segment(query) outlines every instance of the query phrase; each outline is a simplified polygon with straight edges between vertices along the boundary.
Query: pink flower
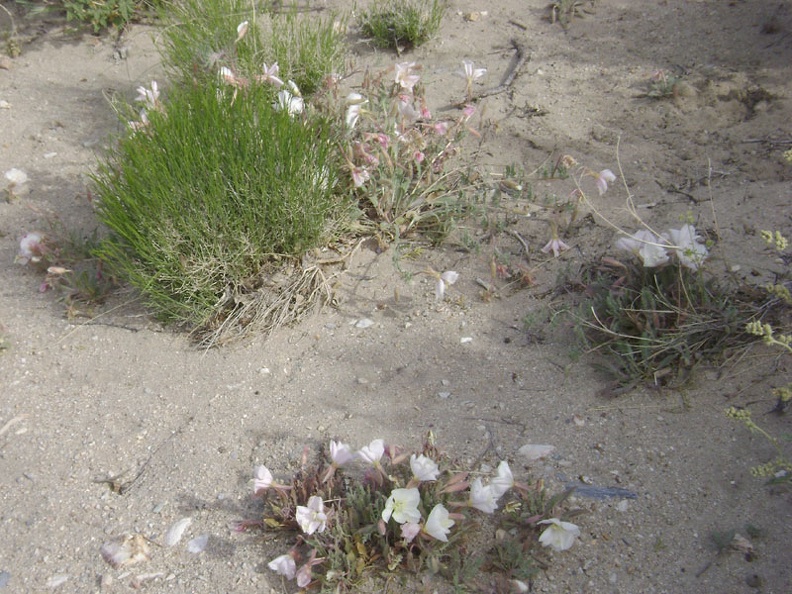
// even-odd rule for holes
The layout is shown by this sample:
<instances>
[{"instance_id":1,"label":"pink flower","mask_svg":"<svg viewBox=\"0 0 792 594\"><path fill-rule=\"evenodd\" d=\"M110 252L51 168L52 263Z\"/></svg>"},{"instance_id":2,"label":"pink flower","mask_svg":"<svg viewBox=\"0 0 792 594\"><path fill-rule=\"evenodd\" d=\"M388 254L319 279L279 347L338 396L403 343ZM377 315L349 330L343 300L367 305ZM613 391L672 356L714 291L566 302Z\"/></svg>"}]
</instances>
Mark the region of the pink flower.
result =
<instances>
[{"instance_id":1,"label":"pink flower","mask_svg":"<svg viewBox=\"0 0 792 594\"><path fill-rule=\"evenodd\" d=\"M463 108L462 112L465 118L465 120L470 119L474 114L476 110L475 106L470 104L468 104Z\"/></svg>"},{"instance_id":2,"label":"pink flower","mask_svg":"<svg viewBox=\"0 0 792 594\"><path fill-rule=\"evenodd\" d=\"M608 183L616 180L616 177L611 170L605 169L597 174L592 173L593 176L600 195L602 195L607 191L608 187Z\"/></svg>"},{"instance_id":3,"label":"pink flower","mask_svg":"<svg viewBox=\"0 0 792 594\"><path fill-rule=\"evenodd\" d=\"M273 475L266 466L261 465L256 468L254 474L254 495L273 486Z\"/></svg>"},{"instance_id":4,"label":"pink flower","mask_svg":"<svg viewBox=\"0 0 792 594\"><path fill-rule=\"evenodd\" d=\"M447 134L449 127L448 122L437 122L432 125L432 130L436 135L443 136Z\"/></svg>"},{"instance_id":5,"label":"pink flower","mask_svg":"<svg viewBox=\"0 0 792 594\"><path fill-rule=\"evenodd\" d=\"M415 150L417 151L414 151L413 157L416 163L421 163L423 162L425 158L425 154L421 151L419 150Z\"/></svg>"},{"instance_id":6,"label":"pink flower","mask_svg":"<svg viewBox=\"0 0 792 594\"><path fill-rule=\"evenodd\" d=\"M544 253L548 253L553 252L554 257L558 257L560 253L571 248L557 237L552 238L541 250Z\"/></svg>"},{"instance_id":7,"label":"pink flower","mask_svg":"<svg viewBox=\"0 0 792 594\"><path fill-rule=\"evenodd\" d=\"M350 462L355 459L355 456L348 445L343 443L331 440L330 445L330 452L332 463L340 467Z\"/></svg>"},{"instance_id":8,"label":"pink flower","mask_svg":"<svg viewBox=\"0 0 792 594\"><path fill-rule=\"evenodd\" d=\"M354 186L357 188L362 187L370 178L370 174L365 168L361 167L354 167L351 172L353 180Z\"/></svg>"},{"instance_id":9,"label":"pink flower","mask_svg":"<svg viewBox=\"0 0 792 594\"><path fill-rule=\"evenodd\" d=\"M258 76L257 79L260 82L264 82L272 84L278 87L282 86L285 83L278 77L279 69L277 61L268 67L265 61L263 64L263 74Z\"/></svg>"},{"instance_id":10,"label":"pink flower","mask_svg":"<svg viewBox=\"0 0 792 594\"><path fill-rule=\"evenodd\" d=\"M296 565L293 557L289 554L283 554L268 563L268 568L280 575L283 575L286 579L290 580L295 577L296 569Z\"/></svg>"},{"instance_id":11,"label":"pink flower","mask_svg":"<svg viewBox=\"0 0 792 594\"><path fill-rule=\"evenodd\" d=\"M29 262L37 263L41 261L46 249L43 243L43 239L42 235L36 232L29 232L24 235L20 241L18 254L15 259L15 262L25 265Z\"/></svg>"},{"instance_id":12,"label":"pink flower","mask_svg":"<svg viewBox=\"0 0 792 594\"><path fill-rule=\"evenodd\" d=\"M416 64L415 62L404 62L395 65L396 70L395 81L402 88L409 92L413 91L414 86L418 83L420 76L412 72Z\"/></svg>"},{"instance_id":13,"label":"pink flower","mask_svg":"<svg viewBox=\"0 0 792 594\"><path fill-rule=\"evenodd\" d=\"M412 522L406 522L401 525L401 532L403 539L404 537L405 542L410 543L420 533L421 529L420 524Z\"/></svg>"}]
</instances>

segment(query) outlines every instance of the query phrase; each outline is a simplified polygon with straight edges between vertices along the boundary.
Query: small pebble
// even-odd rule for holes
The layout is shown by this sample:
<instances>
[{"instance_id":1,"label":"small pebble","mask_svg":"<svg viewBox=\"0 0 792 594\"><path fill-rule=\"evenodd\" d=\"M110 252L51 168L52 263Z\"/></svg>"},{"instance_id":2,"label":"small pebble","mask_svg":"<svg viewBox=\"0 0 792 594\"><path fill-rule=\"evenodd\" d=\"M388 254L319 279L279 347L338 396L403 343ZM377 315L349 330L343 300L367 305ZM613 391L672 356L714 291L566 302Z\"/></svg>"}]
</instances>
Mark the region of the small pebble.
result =
<instances>
[{"instance_id":1,"label":"small pebble","mask_svg":"<svg viewBox=\"0 0 792 594\"><path fill-rule=\"evenodd\" d=\"M374 325L374 321L368 318L364 318L355 322L355 327L361 329L365 329L370 327Z\"/></svg>"}]
</instances>

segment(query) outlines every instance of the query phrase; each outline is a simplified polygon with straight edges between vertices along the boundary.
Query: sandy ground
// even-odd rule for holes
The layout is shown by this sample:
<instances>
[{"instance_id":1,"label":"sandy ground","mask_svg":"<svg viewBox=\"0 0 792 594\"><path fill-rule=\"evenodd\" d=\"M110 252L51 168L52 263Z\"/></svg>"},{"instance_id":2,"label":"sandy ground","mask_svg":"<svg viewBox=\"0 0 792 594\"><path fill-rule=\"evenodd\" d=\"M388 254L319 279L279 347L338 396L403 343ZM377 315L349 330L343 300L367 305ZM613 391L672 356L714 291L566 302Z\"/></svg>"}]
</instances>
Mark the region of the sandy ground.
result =
<instances>
[{"instance_id":1,"label":"sandy ground","mask_svg":"<svg viewBox=\"0 0 792 594\"><path fill-rule=\"evenodd\" d=\"M530 265L538 265L536 286L485 301L474 278L487 278L494 249L520 259L522 246L511 236L499 236L474 254L449 247L401 264L415 273L429 265L461 272L446 304L436 304L428 277L406 279L394 269L392 254L360 250L337 289L338 305L294 328L208 353L195 350L184 336L159 327L125 292L94 317L68 320L55 294L38 292L41 276L13 262L21 235L56 220L87 233L95 227L86 178L118 124L105 97L111 92L133 97L135 87L161 75L151 29L133 26L122 39L67 36L56 23L27 28L21 55L0 68L0 172L20 167L29 174L28 192L0 206L0 319L5 345L0 362L0 591L127 592L146 573L141 589L153 592L290 592L265 566L281 550L259 533L236 534L229 524L258 514L249 479L258 463L284 474L297 465L303 446L338 437L358 447L375 438L415 448L430 427L445 450L469 463L509 460L519 479L543 478L556 489L583 477L594 485L627 488L636 499L575 499L583 537L570 551L553 555L553 564L532 584L535 592L638 593L792 593L792 496L788 490L767 488L748 474L751 466L771 459L772 449L724 416L724 407L768 398L769 389L788 381L788 364L759 346L725 370L700 369L685 389L642 390L611 400L599 395L606 382L576 350L567 323L550 320L563 303L551 293L559 276L608 251L617 235L599 219L589 218L566 240L573 248L554 261L537 251L549 239L546 217L522 218L513 227L531 246ZM617 168L617 155L643 217L662 229L690 212L701 229L719 238L713 268L740 266L738 273L756 285L784 268L766 254L756 232L771 227L792 236L792 168L780 159L792 136L792 4L757 0L601 0L566 29L549 23L544 0L453 1L439 37L408 57L421 64L432 109L459 100L465 83L453 75L465 57L490 70L486 85L497 85L513 58L512 38L524 43L531 55L509 92L482 101L480 167L494 177L512 163L532 172L550 156L568 152L593 169ZM155 548L150 561L116 572L99 555L100 544L121 533L138 532L155 540L183 516L193 518L185 540L174 548ZM734 550L717 553L711 534L755 526L753 561ZM675 99L654 101L641 96L658 68L682 77L681 91ZM617 184L596 206L618 224L628 225L624 188ZM356 65L389 66L396 58L354 43ZM530 443L555 445L553 457L530 465L516 451ZM777 433L788 432L788 419L761 414L773 406L766 400L752 407L765 425ZM186 551L184 541L209 534L208 548L197 556ZM573 189L534 180L537 198ZM125 473L121 495L99 480ZM363 317L375 321L368 329L354 326ZM473 22L463 17L486 10Z\"/></svg>"}]
</instances>

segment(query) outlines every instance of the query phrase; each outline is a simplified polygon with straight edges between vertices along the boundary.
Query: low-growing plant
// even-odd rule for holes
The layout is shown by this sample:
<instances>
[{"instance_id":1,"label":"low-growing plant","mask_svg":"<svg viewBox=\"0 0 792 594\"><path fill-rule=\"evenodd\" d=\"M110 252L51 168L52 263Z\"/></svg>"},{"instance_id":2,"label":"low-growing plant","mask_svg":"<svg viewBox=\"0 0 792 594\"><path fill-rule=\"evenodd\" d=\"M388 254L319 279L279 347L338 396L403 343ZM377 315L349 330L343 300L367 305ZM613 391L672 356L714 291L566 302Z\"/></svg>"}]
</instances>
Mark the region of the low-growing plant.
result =
<instances>
[{"instance_id":1,"label":"low-growing plant","mask_svg":"<svg viewBox=\"0 0 792 594\"><path fill-rule=\"evenodd\" d=\"M445 0L431 0L431 2L424 2L417 0L374 0L370 7L359 15L358 20L361 33L372 40L377 47L395 49L399 53L421 45L430 39L438 30L447 6Z\"/></svg>"},{"instance_id":2,"label":"low-growing plant","mask_svg":"<svg viewBox=\"0 0 792 594\"><path fill-rule=\"evenodd\" d=\"M725 412L729 417L743 423L750 431L763 437L774 447L776 454L775 458L769 462L752 468L751 472L755 476L769 479L769 483L792 483L792 462L782 442L792 442L792 434L780 437L770 433L755 422L748 408L732 406ZM792 335L777 333L769 323L753 320L746 325L746 332L751 335L760 337L766 345L780 349L788 354L792 354ZM773 413L784 414L792 402L792 383L772 390L776 402ZM784 304L787 308L792 305L792 296L786 284L777 282L764 287L771 298ZM788 241L780 232L762 231L761 234L767 245L779 254L788 248Z\"/></svg>"},{"instance_id":3,"label":"low-growing plant","mask_svg":"<svg viewBox=\"0 0 792 594\"><path fill-rule=\"evenodd\" d=\"M663 99L675 97L678 93L680 78L669 73L663 69L659 69L654 72L649 82L649 87L645 96L654 99Z\"/></svg>"},{"instance_id":4,"label":"low-growing plant","mask_svg":"<svg viewBox=\"0 0 792 594\"><path fill-rule=\"evenodd\" d=\"M468 589L484 585L488 579L504 581L502 592L523 587L543 564L538 544L560 551L570 548L581 532L577 526L552 516L570 492L551 496L541 481L528 486L516 482L507 461L500 462L495 473L486 478L459 469L456 463L437 448L430 433L421 449L413 454L378 439L355 452L346 444L331 440L329 450L313 457L306 448L299 471L290 479L280 484L269 469L261 465L255 469L254 491L264 502L263 520L242 522L240 528L257 526L293 535L291 547L269 563L269 568L304 589L315 587L324 591L344 591L374 574L385 576L400 571L433 573L455 583L461 575L468 575ZM482 531L491 529L493 522L499 526L497 543L481 545ZM470 568L496 572L495 576L476 574ZM484 548L482 556L473 554L477 548Z\"/></svg>"},{"instance_id":5,"label":"low-growing plant","mask_svg":"<svg viewBox=\"0 0 792 594\"><path fill-rule=\"evenodd\" d=\"M362 85L362 93L350 93L346 98L345 118L347 133L341 144L350 191L359 205L364 226L385 241L397 240L419 234L437 243L445 239L458 221L469 215L474 207L474 199L469 195L473 185L464 169L450 164L460 149L460 142L467 133L476 133L468 124L476 109L470 105L454 118L434 119L427 104L420 83L420 68L413 62L396 64L395 68L367 78Z\"/></svg>"},{"instance_id":6,"label":"low-growing plant","mask_svg":"<svg viewBox=\"0 0 792 594\"><path fill-rule=\"evenodd\" d=\"M584 7L584 4L594 5L594 0L587 0L587 3L582 0L556 0L549 5L550 14L549 19L552 24L559 23L565 28L569 26L574 18L583 16L587 11Z\"/></svg>"},{"instance_id":7,"label":"low-growing plant","mask_svg":"<svg viewBox=\"0 0 792 594\"><path fill-rule=\"evenodd\" d=\"M97 33L108 28L116 28L121 29L133 20L139 19L148 14L152 14L162 6L162 0L61 0L66 13L67 21L75 21L89 25Z\"/></svg>"}]
</instances>

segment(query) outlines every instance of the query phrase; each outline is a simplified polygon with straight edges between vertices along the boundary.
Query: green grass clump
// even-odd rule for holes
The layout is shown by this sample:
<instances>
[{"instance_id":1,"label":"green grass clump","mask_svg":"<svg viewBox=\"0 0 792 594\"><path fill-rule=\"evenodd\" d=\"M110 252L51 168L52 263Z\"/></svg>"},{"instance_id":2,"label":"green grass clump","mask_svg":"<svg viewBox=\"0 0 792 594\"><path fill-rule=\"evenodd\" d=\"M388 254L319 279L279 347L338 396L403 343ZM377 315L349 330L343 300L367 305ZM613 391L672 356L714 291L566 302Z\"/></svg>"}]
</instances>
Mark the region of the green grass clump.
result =
<instances>
[{"instance_id":1,"label":"green grass clump","mask_svg":"<svg viewBox=\"0 0 792 594\"><path fill-rule=\"evenodd\" d=\"M240 77L249 79L262 73L262 64L278 63L282 80L293 80L306 96L318 90L328 75L340 73L343 69L345 53L343 18L337 19L332 15L325 17L299 14L296 10L286 9L280 12L255 12L247 0L185 0L175 6L170 17L171 25L163 30L163 60L173 80L214 79L222 67L228 68ZM247 33L240 38L237 27L244 22L248 22Z\"/></svg>"},{"instance_id":2,"label":"green grass clump","mask_svg":"<svg viewBox=\"0 0 792 594\"><path fill-rule=\"evenodd\" d=\"M437 32L446 8L445 0L432 0L432 2L419 2L415 0L375 0L369 10L362 12L358 19L362 35L370 38L377 47L394 49L398 51L407 50L423 44Z\"/></svg>"},{"instance_id":3,"label":"green grass clump","mask_svg":"<svg viewBox=\"0 0 792 594\"><path fill-rule=\"evenodd\" d=\"M331 190L337 178L329 122L315 115L295 114L273 108L277 89L267 84L251 84L241 90L217 82L213 84L186 84L170 89L165 107L148 111L148 122L122 139L94 177L99 197L98 215L112 233L96 253L143 293L147 302L162 319L198 328L246 295L261 287L266 271L277 258L296 258L322 241L326 225L338 206Z\"/></svg>"},{"instance_id":4,"label":"green grass clump","mask_svg":"<svg viewBox=\"0 0 792 594\"><path fill-rule=\"evenodd\" d=\"M63 0L63 7L66 11L66 17L68 21L77 21L91 26L96 33L108 28L122 28L130 22L152 13L161 8L162 0Z\"/></svg>"}]
</instances>

